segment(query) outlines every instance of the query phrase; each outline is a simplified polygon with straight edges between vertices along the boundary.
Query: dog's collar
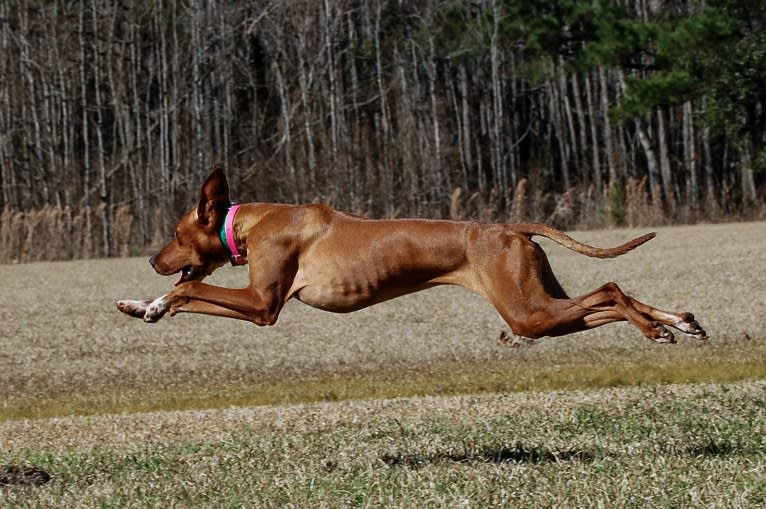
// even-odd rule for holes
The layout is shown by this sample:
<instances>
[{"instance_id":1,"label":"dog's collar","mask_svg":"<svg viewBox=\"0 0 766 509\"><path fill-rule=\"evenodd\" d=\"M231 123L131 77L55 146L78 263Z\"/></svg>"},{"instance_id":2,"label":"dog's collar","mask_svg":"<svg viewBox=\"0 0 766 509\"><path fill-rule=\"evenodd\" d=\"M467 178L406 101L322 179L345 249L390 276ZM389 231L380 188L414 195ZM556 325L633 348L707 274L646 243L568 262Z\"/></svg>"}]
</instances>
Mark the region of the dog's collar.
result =
<instances>
[{"instance_id":1,"label":"dog's collar","mask_svg":"<svg viewBox=\"0 0 766 509\"><path fill-rule=\"evenodd\" d=\"M239 209L240 205L230 204L226 212L226 215L219 234L224 248L233 266L243 265L247 263L246 257L240 254L236 244L233 227L233 221L238 209Z\"/></svg>"}]
</instances>

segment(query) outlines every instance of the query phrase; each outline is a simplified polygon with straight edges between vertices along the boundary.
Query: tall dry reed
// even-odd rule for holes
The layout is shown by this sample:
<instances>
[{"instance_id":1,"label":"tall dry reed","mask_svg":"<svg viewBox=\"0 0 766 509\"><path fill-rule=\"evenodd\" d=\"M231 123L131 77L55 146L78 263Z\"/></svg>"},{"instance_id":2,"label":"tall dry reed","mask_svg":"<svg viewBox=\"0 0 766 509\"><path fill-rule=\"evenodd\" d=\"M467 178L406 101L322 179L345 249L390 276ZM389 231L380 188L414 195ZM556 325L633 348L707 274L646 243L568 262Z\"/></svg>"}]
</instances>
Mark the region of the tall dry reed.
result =
<instances>
[{"instance_id":1,"label":"tall dry reed","mask_svg":"<svg viewBox=\"0 0 766 509\"><path fill-rule=\"evenodd\" d=\"M141 243L134 226L134 216L130 207L124 205L112 207L101 205L95 208L83 207L75 209L46 206L38 210L18 211L6 206L0 214L0 263L18 263L49 260L85 259L103 256L103 232L104 216L108 214L108 220L111 225L112 233L110 243L113 255L125 256L142 251L145 247Z\"/></svg>"}]
</instances>

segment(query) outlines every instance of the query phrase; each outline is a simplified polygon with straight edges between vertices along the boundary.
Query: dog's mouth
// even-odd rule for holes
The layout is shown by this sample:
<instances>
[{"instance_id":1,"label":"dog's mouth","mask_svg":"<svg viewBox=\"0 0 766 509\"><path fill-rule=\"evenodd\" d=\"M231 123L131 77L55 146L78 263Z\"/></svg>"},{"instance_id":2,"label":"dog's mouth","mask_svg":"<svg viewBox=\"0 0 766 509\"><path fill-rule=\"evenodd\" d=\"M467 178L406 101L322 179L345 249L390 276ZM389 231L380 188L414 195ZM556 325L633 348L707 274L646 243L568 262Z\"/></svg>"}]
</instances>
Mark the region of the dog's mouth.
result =
<instances>
[{"instance_id":1,"label":"dog's mouth","mask_svg":"<svg viewBox=\"0 0 766 509\"><path fill-rule=\"evenodd\" d=\"M195 274L194 266L190 265L186 265L180 270L178 279L175 283L175 287L176 286L184 282L192 280Z\"/></svg>"}]
</instances>

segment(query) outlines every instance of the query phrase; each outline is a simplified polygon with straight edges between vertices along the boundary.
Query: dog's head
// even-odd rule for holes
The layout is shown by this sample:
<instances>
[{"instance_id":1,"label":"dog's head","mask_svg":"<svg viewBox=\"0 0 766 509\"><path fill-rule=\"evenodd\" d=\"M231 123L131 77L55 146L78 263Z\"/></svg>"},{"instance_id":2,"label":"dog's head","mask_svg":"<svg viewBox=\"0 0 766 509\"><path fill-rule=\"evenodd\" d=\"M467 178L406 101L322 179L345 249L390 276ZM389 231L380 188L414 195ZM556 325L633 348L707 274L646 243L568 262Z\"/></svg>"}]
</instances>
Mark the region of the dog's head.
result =
<instances>
[{"instance_id":1,"label":"dog's head","mask_svg":"<svg viewBox=\"0 0 766 509\"><path fill-rule=\"evenodd\" d=\"M175 228L173 240L160 250L160 252L150 258L150 264L161 275L181 274L175 285L188 281L199 281L227 262L228 258L220 239L219 232L225 217L226 211L230 204L228 184L223 171L216 166L203 185L198 205L183 216Z\"/></svg>"}]
</instances>

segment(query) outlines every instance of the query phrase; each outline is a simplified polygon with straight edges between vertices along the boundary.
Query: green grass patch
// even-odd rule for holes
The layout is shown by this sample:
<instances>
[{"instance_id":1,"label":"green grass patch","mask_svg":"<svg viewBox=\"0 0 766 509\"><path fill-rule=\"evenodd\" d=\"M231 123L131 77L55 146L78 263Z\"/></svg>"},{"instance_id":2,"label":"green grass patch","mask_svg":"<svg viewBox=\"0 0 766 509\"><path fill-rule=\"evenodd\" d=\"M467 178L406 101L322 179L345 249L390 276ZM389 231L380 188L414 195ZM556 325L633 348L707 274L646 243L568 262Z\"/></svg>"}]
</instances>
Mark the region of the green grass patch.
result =
<instances>
[{"instance_id":1,"label":"green grass patch","mask_svg":"<svg viewBox=\"0 0 766 509\"><path fill-rule=\"evenodd\" d=\"M394 508L489 507L762 507L766 499L766 385L762 381L727 384L656 385L651 387L435 398L348 402L340 404L282 408L246 408L217 412L114 416L4 424L4 431L33 433L43 440L27 440L0 454L0 464L33 465L50 473L50 482L37 486L0 485L0 505L11 507L66 507L76 509L103 507L384 507ZM87 441L90 431L107 429L118 437L95 443Z\"/></svg>"},{"instance_id":2,"label":"green grass patch","mask_svg":"<svg viewBox=\"0 0 766 509\"><path fill-rule=\"evenodd\" d=\"M699 361L684 363L676 360L671 364L640 364L623 366L587 365L546 366L542 365L526 368L497 363L462 363L436 364L417 369L350 371L304 378L275 380L259 383L187 389L134 391L101 391L97 393L64 394L54 399L34 399L8 398L0 411L0 422L28 418L47 418L63 416L221 408L236 406L278 405L324 401L358 400L433 395L445 395L604 388L644 385L703 382L727 382L766 379L766 364L761 362Z\"/></svg>"}]
</instances>

